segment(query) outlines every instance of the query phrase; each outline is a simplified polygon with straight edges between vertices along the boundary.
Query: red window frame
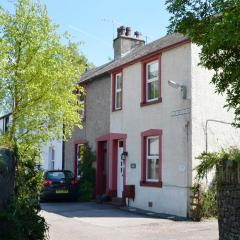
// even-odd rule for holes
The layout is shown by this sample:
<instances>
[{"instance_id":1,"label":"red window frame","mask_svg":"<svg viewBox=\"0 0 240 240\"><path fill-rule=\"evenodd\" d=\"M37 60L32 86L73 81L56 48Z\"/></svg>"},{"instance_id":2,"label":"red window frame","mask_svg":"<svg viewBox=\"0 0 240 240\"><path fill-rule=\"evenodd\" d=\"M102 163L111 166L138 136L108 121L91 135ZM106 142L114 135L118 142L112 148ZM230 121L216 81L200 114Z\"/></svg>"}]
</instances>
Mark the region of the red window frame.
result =
<instances>
[{"instance_id":1,"label":"red window frame","mask_svg":"<svg viewBox=\"0 0 240 240\"><path fill-rule=\"evenodd\" d=\"M141 177L140 186L153 187L162 187L162 130L160 129L151 129L141 133ZM147 166L147 138L150 137L159 137L159 177L158 181L147 181L147 176L146 172Z\"/></svg>"},{"instance_id":2,"label":"red window frame","mask_svg":"<svg viewBox=\"0 0 240 240\"><path fill-rule=\"evenodd\" d=\"M122 70L118 70L120 71L117 71L113 73L112 74L112 111L115 112L113 111L118 111L122 110L123 104L123 74ZM116 76L119 74L121 74L122 80L121 98L121 107L118 109L117 110L115 105L116 101Z\"/></svg>"},{"instance_id":3,"label":"red window frame","mask_svg":"<svg viewBox=\"0 0 240 240\"><path fill-rule=\"evenodd\" d=\"M141 77L142 81L141 88L141 101L140 105L141 107L150 105L162 102L161 91L161 52L160 54L150 57L142 61L142 66ZM147 97L146 90L147 86L146 71L146 65L150 63L155 61L158 61L158 97L156 100L152 101L147 101Z\"/></svg>"}]
</instances>

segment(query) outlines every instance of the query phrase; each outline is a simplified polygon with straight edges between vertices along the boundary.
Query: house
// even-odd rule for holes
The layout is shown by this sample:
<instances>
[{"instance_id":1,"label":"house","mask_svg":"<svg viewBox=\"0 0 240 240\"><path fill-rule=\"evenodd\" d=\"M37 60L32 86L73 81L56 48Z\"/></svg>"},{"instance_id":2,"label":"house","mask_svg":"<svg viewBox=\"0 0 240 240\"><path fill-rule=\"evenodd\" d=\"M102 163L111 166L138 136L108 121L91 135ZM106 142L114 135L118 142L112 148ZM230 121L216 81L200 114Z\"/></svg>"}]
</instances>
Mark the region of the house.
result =
<instances>
[{"instance_id":1,"label":"house","mask_svg":"<svg viewBox=\"0 0 240 240\"><path fill-rule=\"evenodd\" d=\"M43 161L40 163L40 167L44 170L57 170L62 169L62 149L63 141L59 140L55 140L50 142L49 143L41 148L41 156ZM4 134L8 129L9 125L11 122L11 112L0 117L0 134Z\"/></svg>"},{"instance_id":2,"label":"house","mask_svg":"<svg viewBox=\"0 0 240 240\"><path fill-rule=\"evenodd\" d=\"M131 36L131 28L119 27L117 38L113 41L114 51L114 60L104 65L87 72L81 77L79 84L86 88L85 104L85 114L83 124L83 129L74 131L72 139L65 143L65 168L72 169L77 173L78 163L81 159L79 152L82 147L87 141L96 153L96 194L101 195L105 194L125 200L126 194L126 186L134 186L136 196L128 202L130 206L156 212L170 214L185 217L189 216L191 199L191 188L195 180L195 173L193 169L198 163L197 156L205 151L216 151L226 147L239 145L240 135L238 130L231 126L234 116L233 112L225 110L225 97L216 94L210 82L213 73L199 66L199 47L191 43L189 39L179 34L171 34L146 45L140 38L139 32L135 32L135 37Z\"/></svg>"},{"instance_id":3,"label":"house","mask_svg":"<svg viewBox=\"0 0 240 240\"><path fill-rule=\"evenodd\" d=\"M81 114L83 128L81 130L77 127L74 128L71 138L67 141L63 143L63 149L64 157L63 162L65 170L70 170L74 172L75 176L79 176L79 164L81 160L81 149L84 145L84 144L88 143L92 150L96 152L96 137L101 136L109 132L110 132L110 98L111 94L110 85L110 74L104 74L101 76L99 76L97 81L87 81L81 85L84 87L86 94L84 98L84 110Z\"/></svg>"},{"instance_id":4,"label":"house","mask_svg":"<svg viewBox=\"0 0 240 240\"><path fill-rule=\"evenodd\" d=\"M10 120L10 118L11 114L6 114L0 117L0 134L1 134L5 133L8 129L9 124Z\"/></svg>"}]
</instances>

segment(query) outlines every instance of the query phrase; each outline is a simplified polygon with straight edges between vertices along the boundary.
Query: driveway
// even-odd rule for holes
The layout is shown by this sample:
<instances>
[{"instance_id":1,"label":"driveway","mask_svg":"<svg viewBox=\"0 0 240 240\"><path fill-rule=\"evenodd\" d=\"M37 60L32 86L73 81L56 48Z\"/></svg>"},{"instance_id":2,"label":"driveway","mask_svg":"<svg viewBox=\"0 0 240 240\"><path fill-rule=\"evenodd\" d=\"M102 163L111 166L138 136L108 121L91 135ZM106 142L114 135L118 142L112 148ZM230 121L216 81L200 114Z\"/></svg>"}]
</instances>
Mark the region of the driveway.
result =
<instances>
[{"instance_id":1,"label":"driveway","mask_svg":"<svg viewBox=\"0 0 240 240\"><path fill-rule=\"evenodd\" d=\"M93 203L45 203L41 205L43 210L41 213L45 218L50 228L50 240L133 240L212 240L218 240L217 221L209 221L197 223L198 222L176 221L147 217L122 210L110 206Z\"/></svg>"}]
</instances>

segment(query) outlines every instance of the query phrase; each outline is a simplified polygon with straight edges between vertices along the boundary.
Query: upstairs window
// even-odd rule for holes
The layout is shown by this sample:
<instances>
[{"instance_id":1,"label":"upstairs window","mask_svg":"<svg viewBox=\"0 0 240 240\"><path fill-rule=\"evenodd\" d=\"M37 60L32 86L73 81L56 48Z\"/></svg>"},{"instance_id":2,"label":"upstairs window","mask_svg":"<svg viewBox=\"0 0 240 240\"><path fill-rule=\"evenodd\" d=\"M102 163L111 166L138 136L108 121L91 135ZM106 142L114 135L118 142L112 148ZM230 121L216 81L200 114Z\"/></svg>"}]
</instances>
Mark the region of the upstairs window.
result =
<instances>
[{"instance_id":1,"label":"upstairs window","mask_svg":"<svg viewBox=\"0 0 240 240\"><path fill-rule=\"evenodd\" d=\"M158 61L156 61L146 64L146 100L147 102L157 100L158 98L158 90L159 86L158 81L159 77L158 66Z\"/></svg>"},{"instance_id":2,"label":"upstairs window","mask_svg":"<svg viewBox=\"0 0 240 240\"><path fill-rule=\"evenodd\" d=\"M78 89L77 101L77 105L78 103L79 108L78 112L81 120L84 120L86 115L85 116L86 110L86 97L85 86L83 86L84 89L85 90L80 92Z\"/></svg>"},{"instance_id":3,"label":"upstairs window","mask_svg":"<svg viewBox=\"0 0 240 240\"><path fill-rule=\"evenodd\" d=\"M84 93L81 93L80 97L79 95L78 103L81 109L80 111L79 109L79 114L81 119L84 119L85 117L85 97Z\"/></svg>"},{"instance_id":4,"label":"upstairs window","mask_svg":"<svg viewBox=\"0 0 240 240\"><path fill-rule=\"evenodd\" d=\"M122 108L122 74L120 71L119 73L113 74L112 91L113 94L112 99L112 110L114 111L121 110Z\"/></svg>"},{"instance_id":5,"label":"upstairs window","mask_svg":"<svg viewBox=\"0 0 240 240\"><path fill-rule=\"evenodd\" d=\"M141 106L143 106L156 103L161 102L161 58L158 54L158 56L146 60L142 62L142 97Z\"/></svg>"}]
</instances>

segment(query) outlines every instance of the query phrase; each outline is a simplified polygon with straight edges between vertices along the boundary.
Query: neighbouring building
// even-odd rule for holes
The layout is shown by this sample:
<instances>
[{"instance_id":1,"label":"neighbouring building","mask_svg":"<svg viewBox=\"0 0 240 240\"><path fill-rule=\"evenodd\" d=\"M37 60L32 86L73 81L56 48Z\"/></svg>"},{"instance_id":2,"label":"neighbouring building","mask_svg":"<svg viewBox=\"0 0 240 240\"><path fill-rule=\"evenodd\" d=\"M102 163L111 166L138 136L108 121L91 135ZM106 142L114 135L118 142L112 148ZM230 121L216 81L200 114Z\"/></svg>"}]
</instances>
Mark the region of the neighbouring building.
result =
<instances>
[{"instance_id":1,"label":"neighbouring building","mask_svg":"<svg viewBox=\"0 0 240 240\"><path fill-rule=\"evenodd\" d=\"M56 140L50 142L46 145L41 148L41 152L42 162L40 163L40 167L44 170L61 170L62 168L62 148L63 142L60 140ZM11 113L7 114L6 114L0 117L0 134L4 134L8 129L9 125L11 122Z\"/></svg>"},{"instance_id":2,"label":"neighbouring building","mask_svg":"<svg viewBox=\"0 0 240 240\"><path fill-rule=\"evenodd\" d=\"M135 198L129 201L130 206L156 212L178 215L184 217L189 217L191 188L195 178L193 169L198 163L196 157L204 151L216 151L226 147L240 145L240 132L230 125L234 118L234 114L223 107L225 103L225 97L216 94L210 82L213 73L199 66L199 47L191 43L189 39L179 34L171 34L146 45L140 38L139 32L135 32L135 37L131 36L131 28L119 27L117 38L113 41L114 51L114 60L104 65L87 72L83 75L79 82L86 89L85 104L85 114L83 121L83 129L73 131L73 137L65 144L65 168L72 170L77 174L81 146L87 142L96 152L96 195L106 194L112 197L125 198L125 186L133 185L135 189Z\"/></svg>"},{"instance_id":3,"label":"neighbouring building","mask_svg":"<svg viewBox=\"0 0 240 240\"><path fill-rule=\"evenodd\" d=\"M88 81L82 85L84 88L86 93L84 99L84 110L81 114L83 129L74 128L71 138L68 139L68 141L64 142L64 169L73 171L77 177L79 174L79 163L81 160L81 147L86 143L88 143L92 150L96 152L96 137L104 135L110 131L110 100L111 92L110 87L111 81L110 74L106 73L98 77L97 81ZM90 71L84 75L86 76L93 71ZM93 72L97 70L94 68Z\"/></svg>"},{"instance_id":4,"label":"neighbouring building","mask_svg":"<svg viewBox=\"0 0 240 240\"><path fill-rule=\"evenodd\" d=\"M10 120L11 114L6 114L0 117L0 134L1 134L5 133L8 129L9 124Z\"/></svg>"}]
</instances>

